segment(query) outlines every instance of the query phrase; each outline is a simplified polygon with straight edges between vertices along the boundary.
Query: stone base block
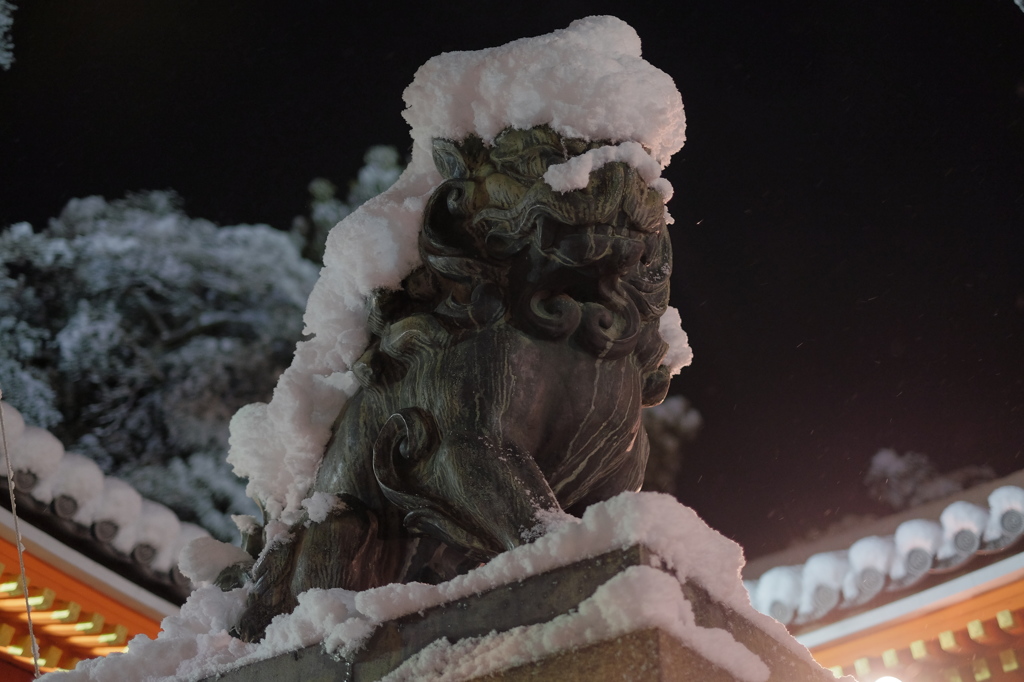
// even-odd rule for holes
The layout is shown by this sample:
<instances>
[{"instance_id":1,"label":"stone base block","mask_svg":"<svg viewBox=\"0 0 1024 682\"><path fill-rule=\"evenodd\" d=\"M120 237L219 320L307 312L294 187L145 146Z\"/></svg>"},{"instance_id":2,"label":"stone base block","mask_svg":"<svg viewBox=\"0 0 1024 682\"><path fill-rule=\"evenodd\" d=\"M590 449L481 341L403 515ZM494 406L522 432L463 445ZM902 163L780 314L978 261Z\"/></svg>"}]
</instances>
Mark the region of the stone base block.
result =
<instances>
[{"instance_id":1,"label":"stone base block","mask_svg":"<svg viewBox=\"0 0 1024 682\"><path fill-rule=\"evenodd\" d=\"M648 629L621 636L617 638L481 677L475 678L471 682L733 682L735 677L711 663L661 630Z\"/></svg>"},{"instance_id":2,"label":"stone base block","mask_svg":"<svg viewBox=\"0 0 1024 682\"><path fill-rule=\"evenodd\" d=\"M661 562L644 547L637 545L576 563L381 624L365 646L349 658L337 658L326 653L318 645L228 672L206 682L376 682L432 643L444 637L449 643L545 622L572 611L609 579L631 566L657 566ZM481 682L576 682L740 682L737 678L665 632L654 628L640 630L611 639L475 678ZM765 662L771 673L767 682L831 682L835 678L830 672L794 653L791 649L711 595L700 585L686 580L681 589L692 607L697 626L722 629Z\"/></svg>"}]
</instances>

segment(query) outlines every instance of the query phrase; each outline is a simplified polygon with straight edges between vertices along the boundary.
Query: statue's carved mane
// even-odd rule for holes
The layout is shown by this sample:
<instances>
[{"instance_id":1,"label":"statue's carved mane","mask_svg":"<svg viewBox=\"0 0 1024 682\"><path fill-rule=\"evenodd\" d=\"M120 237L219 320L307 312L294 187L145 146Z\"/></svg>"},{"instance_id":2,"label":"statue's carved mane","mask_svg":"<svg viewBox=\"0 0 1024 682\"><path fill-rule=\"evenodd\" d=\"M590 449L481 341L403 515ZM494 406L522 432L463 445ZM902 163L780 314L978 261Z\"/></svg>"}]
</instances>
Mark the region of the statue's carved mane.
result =
<instances>
[{"instance_id":1,"label":"statue's carved mane","mask_svg":"<svg viewBox=\"0 0 1024 682\"><path fill-rule=\"evenodd\" d=\"M559 194L542 179L549 167L609 143L562 137L545 125L527 130L506 129L489 147L474 135L460 142L439 139L434 142L434 162L444 178L427 203L419 241L423 265L407 277L401 290L379 290L372 300L369 318L373 341L355 370L364 386L401 377L402 356L422 348L458 343L459 337L502 320L535 338L569 343L602 359L615 359L633 353L642 369L645 405L659 403L670 380L666 368L658 367L667 347L658 333L659 318L668 306L671 248L665 225L663 200L627 163L610 163L593 172L586 190Z\"/></svg>"}]
</instances>

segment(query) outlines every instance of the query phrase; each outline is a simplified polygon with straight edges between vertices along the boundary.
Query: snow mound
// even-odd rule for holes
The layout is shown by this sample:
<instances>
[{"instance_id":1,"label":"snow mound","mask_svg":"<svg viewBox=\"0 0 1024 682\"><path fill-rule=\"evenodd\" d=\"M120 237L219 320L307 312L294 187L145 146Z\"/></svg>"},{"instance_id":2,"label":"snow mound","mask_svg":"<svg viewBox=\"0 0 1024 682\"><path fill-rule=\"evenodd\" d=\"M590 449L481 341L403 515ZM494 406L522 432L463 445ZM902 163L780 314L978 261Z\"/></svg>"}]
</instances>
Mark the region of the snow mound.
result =
<instances>
[{"instance_id":1,"label":"snow mound","mask_svg":"<svg viewBox=\"0 0 1024 682\"><path fill-rule=\"evenodd\" d=\"M637 144L647 161L636 156L634 146L622 144L614 154L627 156L650 176L652 160L663 168L685 141L685 119L681 98L671 78L641 58L641 41L631 26L612 16L581 18L563 30L481 51L444 53L423 64L404 94L413 143L412 161L394 185L346 217L329 233L321 275L310 296L303 323L311 339L298 344L292 365L281 375L270 404L247 405L232 418L229 461L238 475L248 478L247 494L262 502L269 518L294 523L302 516L302 503L316 475L334 420L358 386L350 370L369 342L366 299L375 288L398 288L403 278L420 264L417 242L425 203L442 179L432 161L432 138L461 140L474 133L489 143L506 127L525 129L546 123L564 136ZM665 362L676 372L690 362L691 353L676 315L662 320L661 330L671 347ZM653 179L663 196L670 191L665 181Z\"/></svg>"},{"instance_id":2,"label":"snow mound","mask_svg":"<svg viewBox=\"0 0 1024 682\"><path fill-rule=\"evenodd\" d=\"M16 443L9 443L12 467L16 470L27 471L33 473L40 479L46 479L54 475L57 471L65 454L64 446L56 437L44 429L30 425L25 427ZM42 501L47 502L51 499L38 498ZM37 498L39 494L33 493Z\"/></svg>"},{"instance_id":3,"label":"snow mound","mask_svg":"<svg viewBox=\"0 0 1024 682\"><path fill-rule=\"evenodd\" d=\"M306 509L310 522L320 523L326 520L327 517L333 510L345 508L344 502L336 496L325 492L314 492L311 497L303 501L302 505Z\"/></svg>"},{"instance_id":4,"label":"snow mound","mask_svg":"<svg viewBox=\"0 0 1024 682\"><path fill-rule=\"evenodd\" d=\"M636 169L647 184L661 194L666 204L673 196L672 184L660 177L662 168L638 142L628 141L615 145L609 145L590 150L563 163L550 166L542 178L556 191L563 193L586 188L588 184L591 173L612 162L624 162Z\"/></svg>"},{"instance_id":5,"label":"snow mound","mask_svg":"<svg viewBox=\"0 0 1024 682\"><path fill-rule=\"evenodd\" d=\"M626 163L637 170L642 179L662 196L663 203L667 203L672 198L674 191L670 182L660 176L662 168L638 142L627 141L616 145L609 145L590 150L563 163L550 166L542 178L554 190L563 193L586 188L589 182L590 174L609 163L618 162ZM674 220L666 209L665 216L667 224L673 224Z\"/></svg>"},{"instance_id":6,"label":"snow mound","mask_svg":"<svg viewBox=\"0 0 1024 682\"><path fill-rule=\"evenodd\" d=\"M2 413L4 431L3 435L6 439L7 447L13 448L14 444L20 437L24 431L25 427L25 422L20 412L7 402L0 401L0 413Z\"/></svg>"},{"instance_id":7,"label":"snow mound","mask_svg":"<svg viewBox=\"0 0 1024 682\"><path fill-rule=\"evenodd\" d=\"M163 505L144 499L142 503L140 515L134 527L134 547L144 545L154 549L154 554L149 566L156 571L169 571L177 560L176 544L181 528L181 523L177 516L168 508Z\"/></svg>"},{"instance_id":8,"label":"snow mound","mask_svg":"<svg viewBox=\"0 0 1024 682\"><path fill-rule=\"evenodd\" d=\"M861 577L864 571L872 570L883 576L888 575L891 569L895 547L892 537L868 536L857 541L850 546L848 553L850 569L844 578L843 587L843 597L849 600L856 599L860 593L861 587Z\"/></svg>"},{"instance_id":9,"label":"snow mound","mask_svg":"<svg viewBox=\"0 0 1024 682\"><path fill-rule=\"evenodd\" d=\"M182 547L178 556L178 566L181 573L196 585L210 584L214 581L222 570L234 564L252 561L251 557L242 549L233 545L219 541L211 536L207 535L193 538Z\"/></svg>"},{"instance_id":10,"label":"snow mound","mask_svg":"<svg viewBox=\"0 0 1024 682\"><path fill-rule=\"evenodd\" d=\"M801 593L798 611L798 615L805 617L818 613L822 606L821 587L836 596L832 597L837 600L849 567L847 552L843 551L836 552L826 552L813 555L804 563L801 578Z\"/></svg>"},{"instance_id":11,"label":"snow mound","mask_svg":"<svg viewBox=\"0 0 1024 682\"><path fill-rule=\"evenodd\" d=\"M669 306L660 319L659 332L669 347L662 361L662 365L669 367L672 376L676 376L682 368L688 366L692 363L693 353L688 343L688 336L681 326L681 316L676 308Z\"/></svg>"},{"instance_id":12,"label":"snow mound","mask_svg":"<svg viewBox=\"0 0 1024 682\"><path fill-rule=\"evenodd\" d=\"M924 519L913 519L903 523L897 528L893 537L897 559L893 561L890 571L890 576L896 580L902 580L907 574L906 558L914 549L920 549L933 559L942 543L943 535L942 526L936 522Z\"/></svg>"},{"instance_id":13,"label":"snow mound","mask_svg":"<svg viewBox=\"0 0 1024 682\"><path fill-rule=\"evenodd\" d=\"M991 512L988 525L983 538L989 542L1002 536L1007 529L1003 527L1003 515L1010 511L1024 514L1024 490L1015 486L1003 486L993 491L989 496L988 501Z\"/></svg>"},{"instance_id":14,"label":"snow mound","mask_svg":"<svg viewBox=\"0 0 1024 682\"><path fill-rule=\"evenodd\" d=\"M48 503L59 497L65 496L72 499L78 506L72 520L83 525L90 525L92 521L94 501L99 501L104 487L104 476L98 465L91 459L77 453L67 452L61 459L55 472L42 480L33 488L31 494L37 500Z\"/></svg>"},{"instance_id":15,"label":"snow mound","mask_svg":"<svg viewBox=\"0 0 1024 682\"><path fill-rule=\"evenodd\" d=\"M429 154L431 138L463 139L473 133L490 143L505 128L527 129L544 123L565 136L592 140L637 141L650 148L654 158L664 167L685 142L685 119L681 98L671 77L642 59L640 37L628 24L612 16L594 16L574 21L568 28L538 37L521 39L490 50L446 53L432 58L417 71L413 84L404 92L408 108L403 115L413 128L414 145Z\"/></svg>"},{"instance_id":16,"label":"snow mound","mask_svg":"<svg viewBox=\"0 0 1024 682\"><path fill-rule=\"evenodd\" d=\"M756 583L756 588L752 595L752 601L755 607L759 612L772 615L783 621L791 620L799 605L802 589L802 566L776 566L765 572Z\"/></svg>"},{"instance_id":17,"label":"snow mound","mask_svg":"<svg viewBox=\"0 0 1024 682\"><path fill-rule=\"evenodd\" d=\"M129 554L134 545L135 534L134 527L142 512L142 496L129 484L119 479L107 476L104 480L104 487L100 502L93 516L95 522L109 522L117 525L117 531L110 543L117 549Z\"/></svg>"},{"instance_id":18,"label":"snow mound","mask_svg":"<svg viewBox=\"0 0 1024 682\"><path fill-rule=\"evenodd\" d=\"M965 549L956 542L956 537L959 532L966 531L979 539L983 536L989 521L989 510L965 501L960 500L952 503L943 510L940 516L940 522L943 528L943 542L936 555L938 559L946 559L964 553Z\"/></svg>"}]
</instances>

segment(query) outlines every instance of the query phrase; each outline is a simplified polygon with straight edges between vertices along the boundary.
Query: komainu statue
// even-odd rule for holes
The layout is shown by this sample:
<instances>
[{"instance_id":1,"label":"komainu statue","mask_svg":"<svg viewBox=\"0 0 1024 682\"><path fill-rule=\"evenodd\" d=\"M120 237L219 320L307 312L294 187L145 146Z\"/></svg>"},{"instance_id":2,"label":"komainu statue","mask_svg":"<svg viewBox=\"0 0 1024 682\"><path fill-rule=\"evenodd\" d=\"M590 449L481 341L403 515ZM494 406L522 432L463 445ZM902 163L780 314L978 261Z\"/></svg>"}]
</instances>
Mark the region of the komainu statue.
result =
<instances>
[{"instance_id":1,"label":"komainu statue","mask_svg":"<svg viewBox=\"0 0 1024 682\"><path fill-rule=\"evenodd\" d=\"M534 537L541 512L562 510L577 515L590 504L641 487L649 444L641 422L641 408L662 401L671 375L661 363L667 347L659 333L659 321L668 304L671 252L662 198L627 163L611 162L592 172L586 189L557 193L541 178L549 167L608 143L564 138L545 125L527 130L507 129L489 146L472 136L460 142L434 140L434 162L444 179L425 207L419 248L423 264L405 279L400 290L379 290L370 303L371 342L354 369L362 388L339 416L312 491L334 495L339 501L323 521L295 524L289 541L265 550L246 576L253 582L237 634L247 640L259 639L273 616L292 610L298 593L313 587L361 590L393 582L444 581ZM232 576L222 574L220 585L231 584Z\"/></svg>"}]
</instances>

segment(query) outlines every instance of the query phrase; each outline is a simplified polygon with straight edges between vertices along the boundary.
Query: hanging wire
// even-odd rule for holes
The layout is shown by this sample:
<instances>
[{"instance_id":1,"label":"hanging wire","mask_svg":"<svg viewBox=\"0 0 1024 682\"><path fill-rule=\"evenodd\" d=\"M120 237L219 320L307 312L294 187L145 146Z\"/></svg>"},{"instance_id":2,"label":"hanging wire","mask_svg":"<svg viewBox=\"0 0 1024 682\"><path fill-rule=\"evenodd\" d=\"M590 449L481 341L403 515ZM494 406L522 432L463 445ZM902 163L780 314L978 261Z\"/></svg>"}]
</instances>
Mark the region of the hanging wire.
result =
<instances>
[{"instance_id":1,"label":"hanging wire","mask_svg":"<svg viewBox=\"0 0 1024 682\"><path fill-rule=\"evenodd\" d=\"M27 576L25 567L22 540L16 506L13 468L6 436L6 430L2 406L0 406L0 444L2 444L6 462L8 484L16 541L16 545L20 570L21 585L24 596L30 643L32 652L35 678L40 677L38 643L34 634L31 605L29 600ZM0 387L0 401L2 401L3 395L2 387Z\"/></svg>"}]
</instances>

